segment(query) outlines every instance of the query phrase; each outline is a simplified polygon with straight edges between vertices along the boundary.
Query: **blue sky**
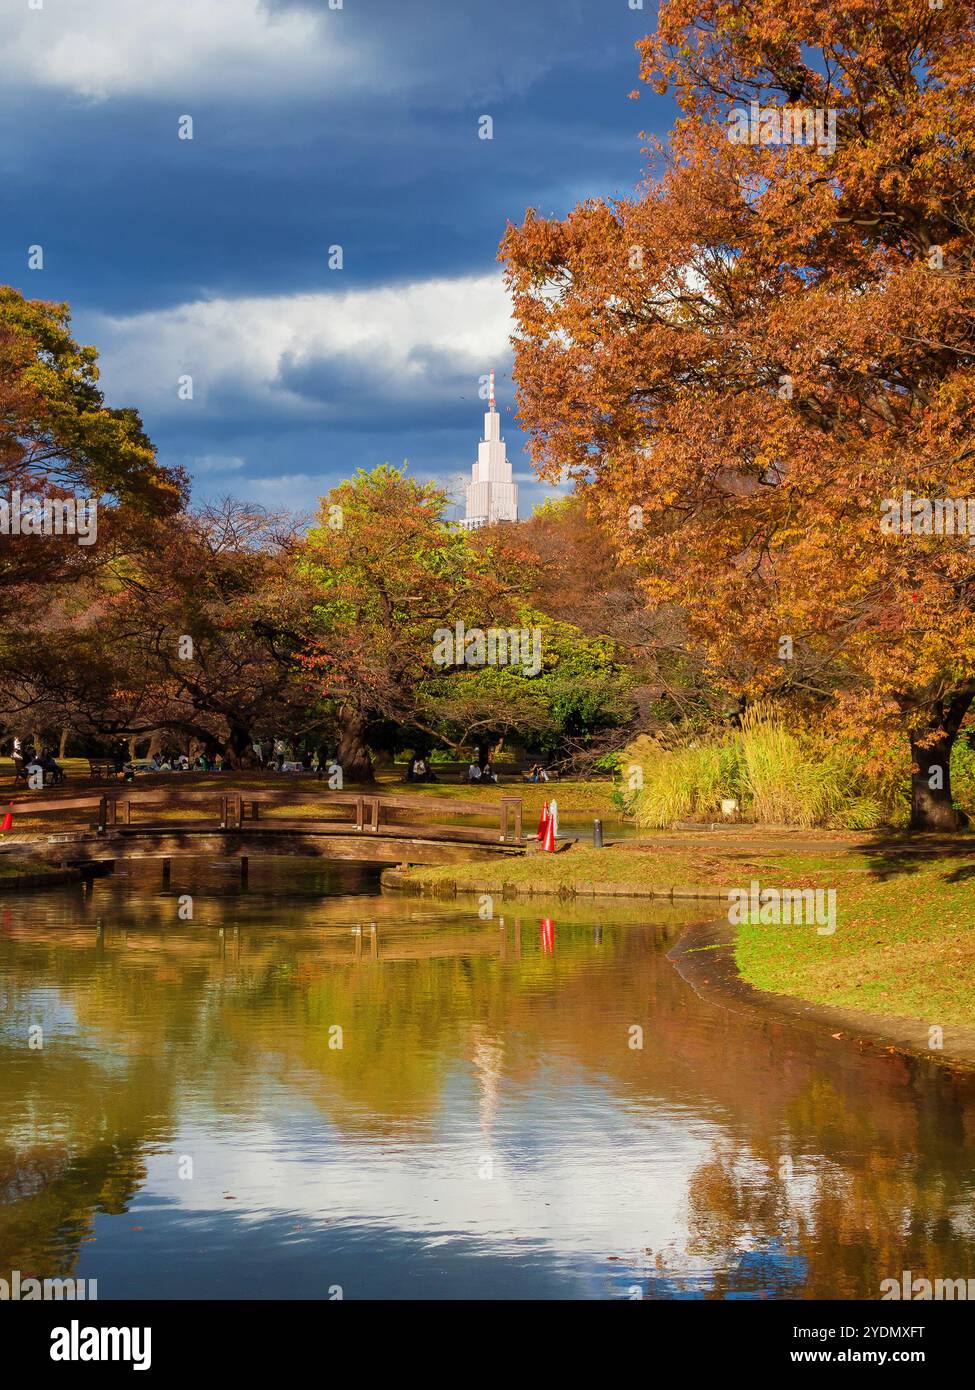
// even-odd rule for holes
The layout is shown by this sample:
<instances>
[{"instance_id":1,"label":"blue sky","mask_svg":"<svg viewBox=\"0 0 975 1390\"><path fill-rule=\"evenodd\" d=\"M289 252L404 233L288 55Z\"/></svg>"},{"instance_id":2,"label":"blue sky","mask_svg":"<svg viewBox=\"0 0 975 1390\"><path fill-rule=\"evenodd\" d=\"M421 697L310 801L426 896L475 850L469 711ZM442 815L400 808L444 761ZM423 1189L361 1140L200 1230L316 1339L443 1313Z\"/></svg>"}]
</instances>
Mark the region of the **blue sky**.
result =
<instances>
[{"instance_id":1,"label":"blue sky","mask_svg":"<svg viewBox=\"0 0 975 1390\"><path fill-rule=\"evenodd\" d=\"M522 514L545 492L531 474L513 413L509 314L495 252L507 220L520 221L527 206L560 215L584 197L629 192L642 176L639 130L667 131L674 112L644 86L638 102L636 40L653 27L655 4L633 10L628 0L352 0L230 0L45 0L8 1L0 15L5 77L0 102L0 164L4 178L0 278L32 297L70 301L77 337L100 346L107 399L139 408L162 459L188 468L198 500L230 494L301 511L353 469L409 459L411 470L457 490L475 456L483 406L477 395L479 374L495 367L504 432L522 489ZM27 270L29 246L43 246L44 269ZM193 400L179 400L179 378L193 377ZM193 140L178 139L180 117L192 116ZM478 139L479 118L492 117L493 140ZM343 267L329 269L329 247L341 245Z\"/></svg>"}]
</instances>

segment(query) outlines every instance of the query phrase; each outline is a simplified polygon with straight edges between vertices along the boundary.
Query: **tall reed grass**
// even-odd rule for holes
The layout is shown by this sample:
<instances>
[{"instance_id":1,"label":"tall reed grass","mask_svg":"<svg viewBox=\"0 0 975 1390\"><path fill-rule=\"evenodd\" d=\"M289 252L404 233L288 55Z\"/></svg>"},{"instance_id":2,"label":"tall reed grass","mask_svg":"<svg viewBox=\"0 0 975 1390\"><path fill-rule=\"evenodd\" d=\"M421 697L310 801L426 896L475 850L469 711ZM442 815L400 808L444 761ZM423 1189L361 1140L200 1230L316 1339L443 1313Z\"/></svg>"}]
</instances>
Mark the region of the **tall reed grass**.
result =
<instances>
[{"instance_id":1,"label":"tall reed grass","mask_svg":"<svg viewBox=\"0 0 975 1390\"><path fill-rule=\"evenodd\" d=\"M763 824L860 829L902 822L906 807L897 783L882 785L866 776L861 749L805 731L788 728L779 712L767 706L756 706L743 717L741 728L685 741L673 735L639 738L622 754L625 802L640 826L659 829L683 820L721 819L723 800L736 800L743 818Z\"/></svg>"}]
</instances>

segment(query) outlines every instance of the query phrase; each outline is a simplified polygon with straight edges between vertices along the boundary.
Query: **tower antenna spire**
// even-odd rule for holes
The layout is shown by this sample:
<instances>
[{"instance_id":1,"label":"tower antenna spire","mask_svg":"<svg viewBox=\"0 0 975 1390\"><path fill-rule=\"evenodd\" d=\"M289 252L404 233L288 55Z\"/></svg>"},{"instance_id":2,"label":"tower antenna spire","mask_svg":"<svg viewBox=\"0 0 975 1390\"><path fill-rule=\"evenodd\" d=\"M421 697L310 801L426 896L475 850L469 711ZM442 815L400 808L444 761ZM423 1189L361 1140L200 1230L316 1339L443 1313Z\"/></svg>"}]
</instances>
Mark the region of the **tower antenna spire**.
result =
<instances>
[{"instance_id":1,"label":"tower antenna spire","mask_svg":"<svg viewBox=\"0 0 975 1390\"><path fill-rule=\"evenodd\" d=\"M495 408L494 371L492 368L489 373L489 406L492 412Z\"/></svg>"}]
</instances>

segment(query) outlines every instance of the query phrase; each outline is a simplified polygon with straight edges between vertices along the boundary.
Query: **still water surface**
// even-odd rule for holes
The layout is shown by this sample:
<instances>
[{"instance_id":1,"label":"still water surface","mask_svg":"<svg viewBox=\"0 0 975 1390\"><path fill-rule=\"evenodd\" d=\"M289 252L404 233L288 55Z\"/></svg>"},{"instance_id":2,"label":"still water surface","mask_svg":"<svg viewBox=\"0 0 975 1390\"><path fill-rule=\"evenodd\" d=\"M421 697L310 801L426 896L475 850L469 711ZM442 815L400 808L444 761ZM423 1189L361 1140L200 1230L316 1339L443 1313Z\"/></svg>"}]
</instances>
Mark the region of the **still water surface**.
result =
<instances>
[{"instance_id":1,"label":"still water surface","mask_svg":"<svg viewBox=\"0 0 975 1390\"><path fill-rule=\"evenodd\" d=\"M975 1078L898 1056L861 1054L819 1031L703 1001L677 974L666 953L699 910L496 901L493 920L481 920L476 898L443 904L380 894L374 873L297 861L253 861L246 888L230 866L178 860L165 890L157 866L132 864L93 885L0 899L0 1272L98 1279L98 1297L343 1297L878 1298L880 1281L908 1269L931 1278L975 1276ZM33 1026L43 1028L43 1048L29 1046Z\"/></svg>"}]
</instances>

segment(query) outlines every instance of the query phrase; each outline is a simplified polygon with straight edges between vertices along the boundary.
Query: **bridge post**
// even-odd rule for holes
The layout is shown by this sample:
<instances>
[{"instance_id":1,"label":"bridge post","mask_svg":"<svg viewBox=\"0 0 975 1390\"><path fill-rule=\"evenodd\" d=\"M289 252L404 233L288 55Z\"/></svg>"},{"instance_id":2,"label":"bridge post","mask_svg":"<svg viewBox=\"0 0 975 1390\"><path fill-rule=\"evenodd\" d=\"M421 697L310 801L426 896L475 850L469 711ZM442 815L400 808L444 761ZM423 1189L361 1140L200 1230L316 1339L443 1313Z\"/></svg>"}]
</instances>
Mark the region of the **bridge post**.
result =
<instances>
[{"instance_id":1,"label":"bridge post","mask_svg":"<svg viewBox=\"0 0 975 1390\"><path fill-rule=\"evenodd\" d=\"M502 797L500 812L500 840L504 841L508 839L511 818L514 818L515 836L519 841L522 837L522 819L523 803L521 797Z\"/></svg>"},{"instance_id":2,"label":"bridge post","mask_svg":"<svg viewBox=\"0 0 975 1390\"><path fill-rule=\"evenodd\" d=\"M96 831L97 834L104 834L107 826L107 814L108 798L102 794L99 803Z\"/></svg>"},{"instance_id":3,"label":"bridge post","mask_svg":"<svg viewBox=\"0 0 975 1390\"><path fill-rule=\"evenodd\" d=\"M242 885L246 885L248 881L249 867L249 861L247 856L241 856L240 861L240 877Z\"/></svg>"},{"instance_id":4,"label":"bridge post","mask_svg":"<svg viewBox=\"0 0 975 1390\"><path fill-rule=\"evenodd\" d=\"M170 886L171 878L171 858L163 858L161 862L162 864L162 886L167 889Z\"/></svg>"}]
</instances>

